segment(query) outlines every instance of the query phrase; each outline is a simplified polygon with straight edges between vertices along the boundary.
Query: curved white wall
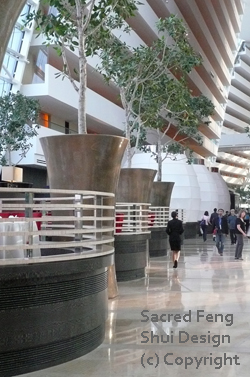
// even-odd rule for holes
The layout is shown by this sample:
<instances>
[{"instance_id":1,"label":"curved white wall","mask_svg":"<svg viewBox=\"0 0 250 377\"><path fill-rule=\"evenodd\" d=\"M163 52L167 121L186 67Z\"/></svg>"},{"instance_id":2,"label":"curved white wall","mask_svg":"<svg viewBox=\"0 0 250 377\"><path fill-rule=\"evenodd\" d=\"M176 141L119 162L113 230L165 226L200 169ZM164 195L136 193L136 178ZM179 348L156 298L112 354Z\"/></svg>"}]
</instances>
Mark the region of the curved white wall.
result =
<instances>
[{"instance_id":1,"label":"curved white wall","mask_svg":"<svg viewBox=\"0 0 250 377\"><path fill-rule=\"evenodd\" d=\"M200 205L200 219L206 210L207 211L208 211L210 216L213 211L214 208L218 208L219 203L219 199L217 187L214 178L212 174L207 168L205 165L200 165L194 164L193 167L197 177L198 183L200 187L201 202Z\"/></svg>"},{"instance_id":2,"label":"curved white wall","mask_svg":"<svg viewBox=\"0 0 250 377\"><path fill-rule=\"evenodd\" d=\"M201 201L200 192L200 187L197 180L196 174L192 165L187 165L185 156L178 156L178 160L181 159L180 161L174 161L167 159L163 162L162 175L162 181L167 182L175 182L170 203L170 207L174 209L185 209L186 211L187 222L195 222L200 219L200 205ZM150 153L139 153L134 156L132 162L132 167L137 168L146 168L157 169L157 165Z\"/></svg>"},{"instance_id":3,"label":"curved white wall","mask_svg":"<svg viewBox=\"0 0 250 377\"><path fill-rule=\"evenodd\" d=\"M211 172L212 175L217 188L218 196L218 208L220 208L224 209L224 211L228 210L229 212L230 208L230 196L227 184L219 173Z\"/></svg>"}]
</instances>

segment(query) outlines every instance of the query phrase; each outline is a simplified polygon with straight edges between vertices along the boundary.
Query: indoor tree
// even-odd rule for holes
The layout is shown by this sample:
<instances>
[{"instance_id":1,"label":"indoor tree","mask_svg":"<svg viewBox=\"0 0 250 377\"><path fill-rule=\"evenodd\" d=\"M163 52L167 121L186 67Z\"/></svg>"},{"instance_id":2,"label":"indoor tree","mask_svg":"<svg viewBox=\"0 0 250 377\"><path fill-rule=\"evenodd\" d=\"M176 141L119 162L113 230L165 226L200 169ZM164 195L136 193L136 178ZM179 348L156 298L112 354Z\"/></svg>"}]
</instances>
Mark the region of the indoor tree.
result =
<instances>
[{"instance_id":1,"label":"indoor tree","mask_svg":"<svg viewBox=\"0 0 250 377\"><path fill-rule=\"evenodd\" d=\"M87 78L87 57L96 54L98 50L104 46L113 36L112 31L115 29L127 29L123 19L132 16L137 9L138 0L40 0L40 10L36 13L31 13L28 17L27 24L35 20L38 33L46 36L46 45L53 45L60 57L61 55L63 62L63 72L58 74L68 78L79 95L78 100L78 134L87 134L86 115L86 100ZM71 68L67 56L67 49L74 51L78 51L79 57L79 62L78 67ZM52 12L48 12L49 6L57 10ZM78 82L73 78L77 77Z\"/></svg>"},{"instance_id":2,"label":"indoor tree","mask_svg":"<svg viewBox=\"0 0 250 377\"><path fill-rule=\"evenodd\" d=\"M14 165L17 165L26 155L32 145L30 139L37 135L37 128L39 127L36 123L38 119L40 111L40 107L38 101L23 95L19 92L15 93L11 93L0 98L0 156L1 154L0 163L2 166L6 165L13 166L11 155L13 151L20 151L20 160Z\"/></svg>"},{"instance_id":3,"label":"indoor tree","mask_svg":"<svg viewBox=\"0 0 250 377\"><path fill-rule=\"evenodd\" d=\"M136 48L128 47L128 45L114 38L99 51L101 62L98 68L107 82L114 82L119 89L121 102L125 111L126 124L124 133L129 140L127 151L127 164L131 168L132 158L135 152L145 144L147 129L152 128L156 129L158 136L157 146L158 180L161 180L162 152L176 152L184 148L183 143L187 149L187 141L191 138L195 138L198 142L202 142L198 131L199 123L213 112L213 104L205 96L193 97L187 83L187 76L193 68L201 64L202 59L189 44L186 28L182 20L174 15L157 21L158 37L151 46L141 45ZM172 133L170 142L165 143L165 135L169 134Z\"/></svg>"},{"instance_id":4,"label":"indoor tree","mask_svg":"<svg viewBox=\"0 0 250 377\"><path fill-rule=\"evenodd\" d=\"M250 196L250 187L248 184L244 186L238 186L234 187L234 189L240 196L240 200L241 204L247 204L245 205L249 206Z\"/></svg>"},{"instance_id":5,"label":"indoor tree","mask_svg":"<svg viewBox=\"0 0 250 377\"><path fill-rule=\"evenodd\" d=\"M153 106L155 105L155 116L151 120L150 128L155 130L157 139L156 146L156 150L151 152L157 163L157 180L162 181L162 164L166 158L176 159L176 155L187 153L187 162L191 164L193 155L192 146L193 143L202 145L203 139L198 127L203 123L209 125L209 116L213 114L214 107L211 101L203 95L193 97L185 78L181 78L179 81L175 80L171 83L168 79L165 83L166 93L165 98L166 102L162 100L164 96L158 101L156 97L156 103L154 104L153 94L151 95Z\"/></svg>"}]
</instances>

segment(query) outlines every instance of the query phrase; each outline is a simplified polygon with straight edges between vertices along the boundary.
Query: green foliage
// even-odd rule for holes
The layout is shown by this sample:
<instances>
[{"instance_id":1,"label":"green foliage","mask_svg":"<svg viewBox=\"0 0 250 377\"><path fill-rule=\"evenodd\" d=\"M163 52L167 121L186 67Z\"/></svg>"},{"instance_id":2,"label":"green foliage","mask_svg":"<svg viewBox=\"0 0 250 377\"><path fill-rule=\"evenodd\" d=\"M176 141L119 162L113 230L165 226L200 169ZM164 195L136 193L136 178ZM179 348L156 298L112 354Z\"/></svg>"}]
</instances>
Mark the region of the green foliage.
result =
<instances>
[{"instance_id":1,"label":"green foliage","mask_svg":"<svg viewBox=\"0 0 250 377\"><path fill-rule=\"evenodd\" d=\"M237 187L239 186L235 187L235 191L240 195L240 201L243 203L249 204L250 196L250 188L249 186L243 187Z\"/></svg>"},{"instance_id":2,"label":"green foliage","mask_svg":"<svg viewBox=\"0 0 250 377\"><path fill-rule=\"evenodd\" d=\"M102 45L106 40L110 39L111 35L113 29L121 27L124 23L124 19L133 15L137 8L136 6L141 3L136 0L101 0L97 1L93 0L69 0L65 1L57 0L41 0L40 4L40 8L37 13L28 14L28 18L25 22L26 25L35 20L37 24L37 31L46 36L48 45L57 45L56 49L59 55L62 53L62 46L68 46L73 52L79 45L79 23L84 28L84 37L86 37L86 56L94 54ZM47 13L48 6L56 8L58 12Z\"/></svg>"},{"instance_id":3,"label":"green foliage","mask_svg":"<svg viewBox=\"0 0 250 377\"><path fill-rule=\"evenodd\" d=\"M1 156L0 161L1 165L11 164L11 157L10 155L12 151L20 151L21 160L25 156L32 145L29 140L33 137L37 135L37 131L38 125L36 125L40 110L39 102L38 101L24 96L19 92L15 94L11 93L0 98L0 152Z\"/></svg>"},{"instance_id":4,"label":"green foliage","mask_svg":"<svg viewBox=\"0 0 250 377\"><path fill-rule=\"evenodd\" d=\"M99 69L108 84L112 80L119 88L122 103L126 113L126 137L132 140L131 146L136 145L135 138L137 138L137 146L140 146L145 138L145 133L143 129L151 128L166 133L171 125L175 126L177 130L175 137L182 134L186 139L191 138L195 139L198 143L203 143L198 128L200 124L213 113L214 106L204 95L194 97L187 84L187 76L194 68L202 63L201 57L196 53L189 43L186 29L183 21L174 15L164 19L160 19L157 25L159 38L153 42L151 46L142 45L136 48L129 47L115 38L98 53L102 62ZM170 149L177 151L176 143L174 143Z\"/></svg>"},{"instance_id":5,"label":"green foliage","mask_svg":"<svg viewBox=\"0 0 250 377\"><path fill-rule=\"evenodd\" d=\"M79 95L78 118L78 129L79 133L87 133L86 120L86 112L85 95L87 84L87 57L96 54L100 49L107 45L112 38L114 29L127 31L127 27L123 19L133 16L137 9L137 5L141 3L137 0L40 0L40 10L36 13L29 14L26 25L35 20L37 27L38 35L43 34L46 39L45 44L54 46L57 53L63 60L63 72L57 74L57 76L68 77L75 89ZM79 54L79 65L71 69L67 55L67 49L73 51L77 50ZM79 83L79 87L74 81L73 74L78 75ZM48 12L48 6L54 7L53 12Z\"/></svg>"}]
</instances>

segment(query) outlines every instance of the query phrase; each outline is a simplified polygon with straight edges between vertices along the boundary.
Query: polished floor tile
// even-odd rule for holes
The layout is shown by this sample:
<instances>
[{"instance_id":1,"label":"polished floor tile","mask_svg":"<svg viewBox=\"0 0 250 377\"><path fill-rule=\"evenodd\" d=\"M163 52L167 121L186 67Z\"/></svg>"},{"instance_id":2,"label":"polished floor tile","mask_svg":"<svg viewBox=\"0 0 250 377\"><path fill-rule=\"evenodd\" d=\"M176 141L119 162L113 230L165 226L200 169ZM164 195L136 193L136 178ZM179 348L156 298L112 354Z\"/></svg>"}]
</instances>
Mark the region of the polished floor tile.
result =
<instances>
[{"instance_id":1,"label":"polished floor tile","mask_svg":"<svg viewBox=\"0 0 250 377\"><path fill-rule=\"evenodd\" d=\"M218 254L216 247L210 236L206 244L199 238L195 240L185 240L178 268L174 271L170 256L151 259L146 278L135 281L119 283L119 297L109 301L109 316L106 326L106 337L104 343L96 350L74 361L41 371L24 375L26 377L81 377L85 376L104 377L144 377L211 376L234 377L238 375L242 377L249 377L250 337L250 241L246 239L243 254L244 261L234 261L234 248L227 239L223 257Z\"/></svg>"}]
</instances>

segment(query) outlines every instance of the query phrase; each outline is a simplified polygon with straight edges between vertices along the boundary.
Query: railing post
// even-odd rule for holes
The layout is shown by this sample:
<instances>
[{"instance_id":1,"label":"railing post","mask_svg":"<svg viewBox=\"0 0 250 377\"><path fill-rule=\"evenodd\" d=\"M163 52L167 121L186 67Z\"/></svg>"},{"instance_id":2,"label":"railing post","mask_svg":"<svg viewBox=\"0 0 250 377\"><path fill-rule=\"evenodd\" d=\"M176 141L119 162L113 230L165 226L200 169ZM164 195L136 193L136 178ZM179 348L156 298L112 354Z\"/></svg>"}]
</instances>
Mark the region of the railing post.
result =
<instances>
[{"instance_id":1,"label":"railing post","mask_svg":"<svg viewBox=\"0 0 250 377\"><path fill-rule=\"evenodd\" d=\"M95 230L99 229L102 229L103 224L102 220L101 220L103 216L103 208L96 208L95 211L95 215L94 222ZM103 206L103 197L98 195L94 197L94 200L95 206ZM102 232L97 232L95 231L95 237L96 241L101 241L102 239ZM96 250L100 250L102 249L102 245L96 245ZM99 218L101 219L97 219L98 218Z\"/></svg>"},{"instance_id":2,"label":"railing post","mask_svg":"<svg viewBox=\"0 0 250 377\"><path fill-rule=\"evenodd\" d=\"M132 216L133 223L132 221L133 227L133 232L137 233L135 232L137 232L137 227L136 229L137 224L137 220L136 216L137 210L136 212L137 208L136 204L135 204L132 206L133 210L133 218Z\"/></svg>"},{"instance_id":3,"label":"railing post","mask_svg":"<svg viewBox=\"0 0 250 377\"><path fill-rule=\"evenodd\" d=\"M74 217L75 215L76 219L74 223L75 229L75 238L74 238L76 242L81 242L82 240L82 233L77 233L77 230L82 230L83 228L83 224L81 219L80 219L83 215L82 202L83 204L83 196L79 194L75 194L74 205L75 203ZM77 253L81 253L82 251L82 244L81 246L77 246L76 244L75 251Z\"/></svg>"},{"instance_id":4,"label":"railing post","mask_svg":"<svg viewBox=\"0 0 250 377\"><path fill-rule=\"evenodd\" d=\"M33 221L31 221L29 220L27 225L28 229L28 239L27 241L28 245L33 245L33 236L31 233L33 230ZM25 204L29 204L29 205L33 204L34 194L29 192L26 192L25 195ZM33 219L33 208L25 206L25 218ZM26 256L27 258L31 258L33 255L33 249L27 249L26 252ZM25 238L25 243L26 241L26 236Z\"/></svg>"},{"instance_id":5,"label":"railing post","mask_svg":"<svg viewBox=\"0 0 250 377\"><path fill-rule=\"evenodd\" d=\"M42 220L41 227L42 232L45 229L47 229L47 221L44 225L44 223ZM42 209L42 217L46 216L47 212L47 210ZM45 235L41 235L41 241L45 242L46 241L46 237ZM43 205L47 204L46 203L45 199L44 201L41 201L42 206Z\"/></svg>"}]
</instances>

